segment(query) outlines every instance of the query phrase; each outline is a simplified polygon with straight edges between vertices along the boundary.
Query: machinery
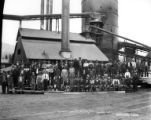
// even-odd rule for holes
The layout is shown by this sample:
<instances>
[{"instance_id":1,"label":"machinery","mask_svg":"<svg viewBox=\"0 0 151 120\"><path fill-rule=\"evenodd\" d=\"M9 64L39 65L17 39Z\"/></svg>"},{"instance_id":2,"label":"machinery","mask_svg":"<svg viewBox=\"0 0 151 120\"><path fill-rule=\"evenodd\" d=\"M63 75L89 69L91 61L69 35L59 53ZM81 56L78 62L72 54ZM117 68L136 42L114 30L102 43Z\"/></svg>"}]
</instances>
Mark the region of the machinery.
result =
<instances>
[{"instance_id":1,"label":"machinery","mask_svg":"<svg viewBox=\"0 0 151 120\"><path fill-rule=\"evenodd\" d=\"M97 18L101 17L101 22L103 22L103 24L102 28L113 33L117 34L118 30L118 1L116 0L82 0L82 13L88 12L97 13L96 19ZM118 41L117 37L113 36L112 35L107 33L103 33L102 38L100 35L99 40L100 41L102 42L97 42L98 37L97 34L95 38L93 35L93 39L95 39L98 47L109 57L107 58L113 58L113 54L117 51L118 47ZM83 19L82 29L83 33L86 29L86 26L92 24L92 19L85 18L87 19ZM98 24L95 20L95 24L93 21L93 25L97 24ZM101 47L100 45L101 43Z\"/></svg>"}]
</instances>

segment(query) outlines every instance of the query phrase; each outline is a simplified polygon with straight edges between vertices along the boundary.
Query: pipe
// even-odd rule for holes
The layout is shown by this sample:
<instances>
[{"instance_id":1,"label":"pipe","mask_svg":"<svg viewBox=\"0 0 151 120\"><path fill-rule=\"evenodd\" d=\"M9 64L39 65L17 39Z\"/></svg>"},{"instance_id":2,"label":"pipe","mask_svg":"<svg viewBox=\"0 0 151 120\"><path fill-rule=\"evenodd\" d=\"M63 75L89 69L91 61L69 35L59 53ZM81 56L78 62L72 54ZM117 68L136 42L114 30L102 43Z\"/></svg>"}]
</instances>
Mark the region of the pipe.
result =
<instances>
[{"instance_id":1,"label":"pipe","mask_svg":"<svg viewBox=\"0 0 151 120\"><path fill-rule=\"evenodd\" d=\"M15 15L3 14L3 19L10 20L19 20L17 21L22 20L22 21L25 20L23 21L30 20L39 20L51 18L52 19L61 19L61 14L50 14L36 15ZM70 13L70 18L87 18L91 17L90 14L91 13L72 13L71 15Z\"/></svg>"},{"instance_id":2,"label":"pipe","mask_svg":"<svg viewBox=\"0 0 151 120\"><path fill-rule=\"evenodd\" d=\"M114 33L108 31L104 29L94 26L90 25L90 27L98 29L104 32L112 35L126 40L130 41L143 46L148 48L151 49L151 47L150 47L146 45L131 39L118 35Z\"/></svg>"},{"instance_id":3,"label":"pipe","mask_svg":"<svg viewBox=\"0 0 151 120\"><path fill-rule=\"evenodd\" d=\"M46 14L50 15L49 14L49 0L47 0L46 7ZM49 30L49 21L50 23L49 19L46 19L46 30Z\"/></svg>"},{"instance_id":4,"label":"pipe","mask_svg":"<svg viewBox=\"0 0 151 120\"><path fill-rule=\"evenodd\" d=\"M41 15L44 15L44 0L41 0ZM44 18L41 18L41 20L40 29L44 29Z\"/></svg>"},{"instance_id":5,"label":"pipe","mask_svg":"<svg viewBox=\"0 0 151 120\"><path fill-rule=\"evenodd\" d=\"M49 14L52 14L53 12L53 0L49 0ZM52 19L50 17L49 24L49 29L48 27L49 31L52 31Z\"/></svg>"}]
</instances>

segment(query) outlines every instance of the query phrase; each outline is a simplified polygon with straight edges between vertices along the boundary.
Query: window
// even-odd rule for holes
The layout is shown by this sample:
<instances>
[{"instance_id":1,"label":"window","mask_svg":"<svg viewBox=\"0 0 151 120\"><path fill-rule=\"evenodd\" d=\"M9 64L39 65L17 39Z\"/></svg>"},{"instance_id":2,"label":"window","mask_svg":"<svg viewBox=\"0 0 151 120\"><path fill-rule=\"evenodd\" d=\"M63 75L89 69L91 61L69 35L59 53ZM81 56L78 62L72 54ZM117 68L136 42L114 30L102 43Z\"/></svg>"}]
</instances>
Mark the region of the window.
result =
<instances>
[{"instance_id":1,"label":"window","mask_svg":"<svg viewBox=\"0 0 151 120\"><path fill-rule=\"evenodd\" d=\"M18 49L17 54L18 55L22 54L21 53L21 49Z\"/></svg>"}]
</instances>

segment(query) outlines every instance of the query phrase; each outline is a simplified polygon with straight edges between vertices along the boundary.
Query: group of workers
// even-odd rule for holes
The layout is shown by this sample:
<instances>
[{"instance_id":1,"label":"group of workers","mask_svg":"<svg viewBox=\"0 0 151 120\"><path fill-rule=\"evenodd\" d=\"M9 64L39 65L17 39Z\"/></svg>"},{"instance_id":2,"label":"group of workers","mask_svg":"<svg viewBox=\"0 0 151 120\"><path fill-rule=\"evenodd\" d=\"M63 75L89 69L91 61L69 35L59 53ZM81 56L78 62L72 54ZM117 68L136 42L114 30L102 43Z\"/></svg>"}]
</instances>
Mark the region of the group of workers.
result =
<instances>
[{"instance_id":1,"label":"group of workers","mask_svg":"<svg viewBox=\"0 0 151 120\"><path fill-rule=\"evenodd\" d=\"M62 61L54 61L56 62L50 64L50 60L48 63L43 64L39 62L32 62L31 64L25 65L24 63L13 65L11 70L7 72L3 71L1 71L1 77L2 93L9 93L9 92L14 90L15 89L23 90L29 88L32 90L39 90L48 91L46 90L55 91L63 91L80 92L97 91L116 90L123 90L132 89L135 91L137 90L137 86L139 82L139 78L143 75L148 76L149 65L145 61L139 64L134 61L120 63L122 62L114 62L106 63L95 61L82 60L80 57L78 60L74 60L66 61L68 60Z\"/></svg>"}]
</instances>

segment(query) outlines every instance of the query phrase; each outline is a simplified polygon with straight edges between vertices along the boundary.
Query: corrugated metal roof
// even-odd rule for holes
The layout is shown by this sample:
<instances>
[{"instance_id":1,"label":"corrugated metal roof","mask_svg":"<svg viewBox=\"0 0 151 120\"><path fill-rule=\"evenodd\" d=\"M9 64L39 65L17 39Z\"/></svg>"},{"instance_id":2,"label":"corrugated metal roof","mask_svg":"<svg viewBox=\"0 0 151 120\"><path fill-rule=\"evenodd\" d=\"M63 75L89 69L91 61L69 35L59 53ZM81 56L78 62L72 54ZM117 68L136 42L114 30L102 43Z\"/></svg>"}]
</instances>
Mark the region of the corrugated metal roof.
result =
<instances>
[{"instance_id":1,"label":"corrugated metal roof","mask_svg":"<svg viewBox=\"0 0 151 120\"><path fill-rule=\"evenodd\" d=\"M23 46L25 51L25 53L28 59L63 59L65 58L61 57L59 53L61 49L61 42L46 41L32 40L29 41L29 40L22 39ZM104 61L108 61L108 58L97 48L95 44L91 44L77 43L72 43L71 42L70 47L72 54L72 59L81 57L83 59L93 60Z\"/></svg>"},{"instance_id":2,"label":"corrugated metal roof","mask_svg":"<svg viewBox=\"0 0 151 120\"><path fill-rule=\"evenodd\" d=\"M57 33L59 32L52 31L40 30L32 29L24 28L20 28L19 31L20 35L24 37L30 38L34 38L47 39L54 39L61 40L61 32ZM90 39L88 39L84 37L78 33L70 33L70 41L74 41L87 42L95 42L94 40Z\"/></svg>"}]
</instances>

